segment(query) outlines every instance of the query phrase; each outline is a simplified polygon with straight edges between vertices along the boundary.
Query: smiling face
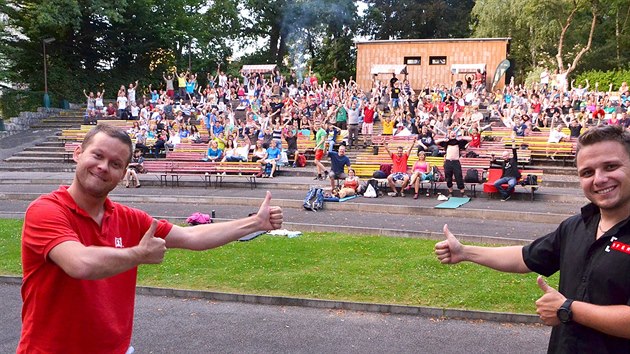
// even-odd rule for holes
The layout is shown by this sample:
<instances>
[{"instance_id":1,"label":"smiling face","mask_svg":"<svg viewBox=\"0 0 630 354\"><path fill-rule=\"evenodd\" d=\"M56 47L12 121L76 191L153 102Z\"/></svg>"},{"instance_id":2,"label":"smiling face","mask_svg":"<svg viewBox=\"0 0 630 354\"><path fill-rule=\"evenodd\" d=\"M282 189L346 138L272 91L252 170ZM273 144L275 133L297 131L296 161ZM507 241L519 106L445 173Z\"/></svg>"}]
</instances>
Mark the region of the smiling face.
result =
<instances>
[{"instance_id":1,"label":"smiling face","mask_svg":"<svg viewBox=\"0 0 630 354\"><path fill-rule=\"evenodd\" d=\"M81 192L95 198L105 198L109 192L114 189L124 176L126 171L126 167L129 161L130 151L130 146L117 139L102 132L99 132L94 136L89 144L79 147L75 152L73 157L77 164L75 176L73 183Z\"/></svg>"},{"instance_id":2,"label":"smiling face","mask_svg":"<svg viewBox=\"0 0 630 354\"><path fill-rule=\"evenodd\" d=\"M587 199L603 210L611 211L630 208L630 156L627 150L620 142L612 141L606 141L584 146L580 149L577 155L577 160L578 174L580 178L580 184Z\"/></svg>"}]
</instances>

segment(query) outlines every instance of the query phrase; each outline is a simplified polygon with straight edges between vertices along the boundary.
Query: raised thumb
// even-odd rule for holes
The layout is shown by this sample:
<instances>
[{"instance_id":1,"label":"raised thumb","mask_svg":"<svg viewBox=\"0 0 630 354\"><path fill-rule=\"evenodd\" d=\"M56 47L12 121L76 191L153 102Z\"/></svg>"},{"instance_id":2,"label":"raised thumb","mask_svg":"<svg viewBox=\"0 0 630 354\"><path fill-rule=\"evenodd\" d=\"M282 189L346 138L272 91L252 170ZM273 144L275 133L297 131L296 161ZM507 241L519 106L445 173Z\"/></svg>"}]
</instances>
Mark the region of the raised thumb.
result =
<instances>
[{"instance_id":1,"label":"raised thumb","mask_svg":"<svg viewBox=\"0 0 630 354\"><path fill-rule=\"evenodd\" d=\"M265 198L262 203L260 207L260 209L266 208L269 207L271 199L271 192L267 190Z\"/></svg>"},{"instance_id":2,"label":"raised thumb","mask_svg":"<svg viewBox=\"0 0 630 354\"><path fill-rule=\"evenodd\" d=\"M544 278L540 275L537 278L537 283L539 287L542 291L546 293L553 290L553 288L548 285Z\"/></svg>"},{"instance_id":3,"label":"raised thumb","mask_svg":"<svg viewBox=\"0 0 630 354\"><path fill-rule=\"evenodd\" d=\"M457 240L453 234L450 231L447 224L444 224L443 229L443 230L446 240Z\"/></svg>"},{"instance_id":4,"label":"raised thumb","mask_svg":"<svg viewBox=\"0 0 630 354\"><path fill-rule=\"evenodd\" d=\"M154 237L155 232L157 228L158 223L156 219L152 219L151 225L150 226L146 233L144 234L143 238L149 237Z\"/></svg>"}]
</instances>

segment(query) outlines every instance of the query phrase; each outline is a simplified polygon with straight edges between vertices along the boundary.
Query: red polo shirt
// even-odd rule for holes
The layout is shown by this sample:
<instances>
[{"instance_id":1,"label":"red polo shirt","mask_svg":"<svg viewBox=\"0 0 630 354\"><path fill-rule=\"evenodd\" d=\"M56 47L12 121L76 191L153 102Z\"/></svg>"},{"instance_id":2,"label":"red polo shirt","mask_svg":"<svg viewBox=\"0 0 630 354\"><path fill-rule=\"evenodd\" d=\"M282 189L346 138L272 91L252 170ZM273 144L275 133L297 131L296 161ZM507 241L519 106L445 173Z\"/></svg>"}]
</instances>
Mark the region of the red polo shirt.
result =
<instances>
[{"instance_id":1,"label":"red polo shirt","mask_svg":"<svg viewBox=\"0 0 630 354\"><path fill-rule=\"evenodd\" d=\"M152 218L145 212L106 200L104 214L101 227L83 210L76 204L65 186L50 194L42 196L32 203L26 211L22 236L23 283L21 292L23 300L22 319L22 333L17 353L125 353L130 344L132 330L137 268L105 279L95 280L81 280L70 277L58 266L48 258L49 251L64 241L77 241L86 246L125 248L137 245L150 226ZM165 220L160 220L155 236L165 238L173 226Z\"/></svg>"}]
</instances>

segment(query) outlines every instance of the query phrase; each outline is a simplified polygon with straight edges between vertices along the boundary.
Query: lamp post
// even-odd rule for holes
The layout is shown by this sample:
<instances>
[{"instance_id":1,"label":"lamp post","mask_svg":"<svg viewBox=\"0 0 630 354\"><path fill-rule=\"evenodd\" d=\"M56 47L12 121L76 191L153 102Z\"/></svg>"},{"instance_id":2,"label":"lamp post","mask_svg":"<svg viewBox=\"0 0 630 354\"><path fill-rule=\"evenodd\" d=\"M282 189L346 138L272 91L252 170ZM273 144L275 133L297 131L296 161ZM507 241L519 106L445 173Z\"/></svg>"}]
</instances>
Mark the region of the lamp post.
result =
<instances>
[{"instance_id":1,"label":"lamp post","mask_svg":"<svg viewBox=\"0 0 630 354\"><path fill-rule=\"evenodd\" d=\"M49 44L55 41L55 38L50 37L48 38L44 38L42 41L43 45L43 49L44 77L44 95L43 99L44 107L46 108L50 108L50 98L48 92L47 71L47 65L46 48L46 44Z\"/></svg>"}]
</instances>

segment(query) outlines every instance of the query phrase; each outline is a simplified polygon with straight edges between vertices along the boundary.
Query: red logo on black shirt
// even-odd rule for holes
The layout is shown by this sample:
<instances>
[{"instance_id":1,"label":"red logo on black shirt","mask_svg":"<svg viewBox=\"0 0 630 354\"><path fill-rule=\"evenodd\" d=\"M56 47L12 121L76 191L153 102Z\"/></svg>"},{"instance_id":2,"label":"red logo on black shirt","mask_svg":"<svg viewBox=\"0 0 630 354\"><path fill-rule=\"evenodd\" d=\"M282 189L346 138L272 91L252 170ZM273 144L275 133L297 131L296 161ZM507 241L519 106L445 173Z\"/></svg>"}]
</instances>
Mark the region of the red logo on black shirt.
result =
<instances>
[{"instance_id":1,"label":"red logo on black shirt","mask_svg":"<svg viewBox=\"0 0 630 354\"><path fill-rule=\"evenodd\" d=\"M630 245L625 244L617 241L614 241L610 247L610 249L623 252L627 254L630 254Z\"/></svg>"}]
</instances>

